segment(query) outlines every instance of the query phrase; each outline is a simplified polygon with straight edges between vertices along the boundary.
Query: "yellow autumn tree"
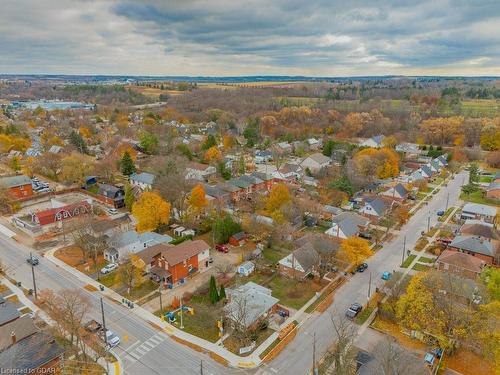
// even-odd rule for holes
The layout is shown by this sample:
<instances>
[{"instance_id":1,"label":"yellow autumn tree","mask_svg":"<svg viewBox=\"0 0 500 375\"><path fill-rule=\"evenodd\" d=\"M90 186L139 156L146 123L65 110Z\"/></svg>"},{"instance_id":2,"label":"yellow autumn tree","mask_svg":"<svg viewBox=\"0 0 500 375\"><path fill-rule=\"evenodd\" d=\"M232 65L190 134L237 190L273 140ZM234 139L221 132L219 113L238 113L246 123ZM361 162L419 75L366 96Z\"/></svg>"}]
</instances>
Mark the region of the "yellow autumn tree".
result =
<instances>
[{"instance_id":1,"label":"yellow autumn tree","mask_svg":"<svg viewBox=\"0 0 500 375\"><path fill-rule=\"evenodd\" d=\"M393 177L396 177L399 173L399 156L395 151L389 148L376 149L372 148L368 148L361 150L354 155L354 161L357 172L364 176L375 176L382 179Z\"/></svg>"},{"instance_id":2,"label":"yellow autumn tree","mask_svg":"<svg viewBox=\"0 0 500 375\"><path fill-rule=\"evenodd\" d=\"M192 189L190 195L188 199L188 203L191 208L197 211L201 210L203 208L207 205L207 201L204 187L200 184L196 184Z\"/></svg>"},{"instance_id":3,"label":"yellow autumn tree","mask_svg":"<svg viewBox=\"0 0 500 375\"><path fill-rule=\"evenodd\" d=\"M8 151L14 150L24 152L30 147L31 143L30 139L14 136L15 135L0 134L0 152L5 153L10 152Z\"/></svg>"},{"instance_id":4,"label":"yellow autumn tree","mask_svg":"<svg viewBox=\"0 0 500 375\"><path fill-rule=\"evenodd\" d=\"M368 241L359 237L350 237L344 240L343 240L340 246L340 255L346 257L351 264L358 265L374 253L370 248Z\"/></svg>"},{"instance_id":5,"label":"yellow autumn tree","mask_svg":"<svg viewBox=\"0 0 500 375\"><path fill-rule=\"evenodd\" d=\"M226 150L226 151L232 148L234 144L234 139L232 136L226 135L225 135L223 139L223 142L224 150Z\"/></svg>"},{"instance_id":6,"label":"yellow autumn tree","mask_svg":"<svg viewBox=\"0 0 500 375\"><path fill-rule=\"evenodd\" d=\"M290 202L291 198L290 193L288 187L284 184L275 184L272 188L268 197L265 203L266 210L271 214L273 214L277 211L284 205L289 202Z\"/></svg>"},{"instance_id":7,"label":"yellow autumn tree","mask_svg":"<svg viewBox=\"0 0 500 375\"><path fill-rule=\"evenodd\" d=\"M161 225L169 223L171 207L170 203L166 201L158 194L155 192L144 191L132 207L132 215L138 220L137 229L139 232L152 231L156 229Z\"/></svg>"},{"instance_id":8,"label":"yellow autumn tree","mask_svg":"<svg viewBox=\"0 0 500 375\"><path fill-rule=\"evenodd\" d=\"M222 159L222 155L220 151L217 147L218 146L212 146L206 151L204 157L205 161L211 163Z\"/></svg>"},{"instance_id":9,"label":"yellow autumn tree","mask_svg":"<svg viewBox=\"0 0 500 375\"><path fill-rule=\"evenodd\" d=\"M83 126L81 127L79 127L78 131L81 136L88 139L91 138L92 134L91 130L87 127Z\"/></svg>"}]
</instances>

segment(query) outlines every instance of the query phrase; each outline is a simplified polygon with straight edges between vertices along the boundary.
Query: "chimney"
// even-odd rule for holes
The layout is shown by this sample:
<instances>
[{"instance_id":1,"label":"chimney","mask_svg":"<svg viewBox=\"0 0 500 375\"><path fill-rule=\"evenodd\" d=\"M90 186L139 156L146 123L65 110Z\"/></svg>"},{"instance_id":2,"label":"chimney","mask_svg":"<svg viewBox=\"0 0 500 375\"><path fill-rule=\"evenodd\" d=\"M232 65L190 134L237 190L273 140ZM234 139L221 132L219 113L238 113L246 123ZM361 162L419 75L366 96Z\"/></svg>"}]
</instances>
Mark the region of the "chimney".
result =
<instances>
[{"instance_id":1,"label":"chimney","mask_svg":"<svg viewBox=\"0 0 500 375\"><path fill-rule=\"evenodd\" d=\"M17 341L15 331L12 331L11 334L11 339L12 345L16 344Z\"/></svg>"}]
</instances>

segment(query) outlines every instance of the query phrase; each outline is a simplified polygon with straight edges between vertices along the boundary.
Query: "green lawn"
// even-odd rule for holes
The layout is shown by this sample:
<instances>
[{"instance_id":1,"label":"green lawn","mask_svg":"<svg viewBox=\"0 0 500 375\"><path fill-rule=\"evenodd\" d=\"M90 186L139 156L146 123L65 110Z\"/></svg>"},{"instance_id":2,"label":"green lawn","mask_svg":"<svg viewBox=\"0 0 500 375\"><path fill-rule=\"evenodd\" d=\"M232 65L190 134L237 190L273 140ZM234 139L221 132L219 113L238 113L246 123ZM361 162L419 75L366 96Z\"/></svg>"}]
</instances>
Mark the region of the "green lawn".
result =
<instances>
[{"instance_id":1,"label":"green lawn","mask_svg":"<svg viewBox=\"0 0 500 375\"><path fill-rule=\"evenodd\" d=\"M362 325L369 317L372 313L374 309L374 307L369 306L371 307L366 307L366 308L362 310L356 318L355 321L358 325Z\"/></svg>"},{"instance_id":2,"label":"green lawn","mask_svg":"<svg viewBox=\"0 0 500 375\"><path fill-rule=\"evenodd\" d=\"M435 259L426 257L420 257L418 260L418 262L425 263L434 263L435 261Z\"/></svg>"},{"instance_id":3,"label":"green lawn","mask_svg":"<svg viewBox=\"0 0 500 375\"><path fill-rule=\"evenodd\" d=\"M271 282L266 286L272 290L272 296L279 299L280 303L295 309L299 309L314 296L315 292L311 287L311 282L307 281L301 282L297 282L284 277L276 276L271 281Z\"/></svg>"},{"instance_id":4,"label":"green lawn","mask_svg":"<svg viewBox=\"0 0 500 375\"><path fill-rule=\"evenodd\" d=\"M100 275L100 277L98 281L103 285L109 288L113 287L113 286L116 282L116 277L117 273L116 270L104 275Z\"/></svg>"},{"instance_id":5,"label":"green lawn","mask_svg":"<svg viewBox=\"0 0 500 375\"><path fill-rule=\"evenodd\" d=\"M449 207L446 211L443 216L439 217L438 220L440 222L444 222L448 217L454 209L454 207Z\"/></svg>"},{"instance_id":6,"label":"green lawn","mask_svg":"<svg viewBox=\"0 0 500 375\"><path fill-rule=\"evenodd\" d=\"M124 295L124 296L132 300L137 300L158 289L158 284L153 281L149 279L146 279L148 280L143 281L139 286L135 287L131 290L130 297L125 294Z\"/></svg>"},{"instance_id":7,"label":"green lawn","mask_svg":"<svg viewBox=\"0 0 500 375\"><path fill-rule=\"evenodd\" d=\"M428 240L425 238L420 238L417 242L415 246L415 251L420 251L428 244Z\"/></svg>"},{"instance_id":8,"label":"green lawn","mask_svg":"<svg viewBox=\"0 0 500 375\"><path fill-rule=\"evenodd\" d=\"M430 269L430 267L426 265L417 263L412 267L413 270L420 271L426 271Z\"/></svg>"},{"instance_id":9,"label":"green lawn","mask_svg":"<svg viewBox=\"0 0 500 375\"><path fill-rule=\"evenodd\" d=\"M465 201L481 204L491 205L498 206L500 205L500 201L498 200L492 199L485 197L484 192L483 190L478 190L468 195L463 192L461 193L460 198L461 199Z\"/></svg>"},{"instance_id":10,"label":"green lawn","mask_svg":"<svg viewBox=\"0 0 500 375\"><path fill-rule=\"evenodd\" d=\"M274 264L278 263L278 261L287 256L291 252L284 249L267 248L263 250L263 256L269 263Z\"/></svg>"},{"instance_id":11,"label":"green lawn","mask_svg":"<svg viewBox=\"0 0 500 375\"><path fill-rule=\"evenodd\" d=\"M481 176L479 182L485 183L489 183L493 181L493 176Z\"/></svg>"},{"instance_id":12,"label":"green lawn","mask_svg":"<svg viewBox=\"0 0 500 375\"><path fill-rule=\"evenodd\" d=\"M408 268L409 266L413 261L416 257L416 255L412 254L405 259L401 266L403 268Z\"/></svg>"}]
</instances>

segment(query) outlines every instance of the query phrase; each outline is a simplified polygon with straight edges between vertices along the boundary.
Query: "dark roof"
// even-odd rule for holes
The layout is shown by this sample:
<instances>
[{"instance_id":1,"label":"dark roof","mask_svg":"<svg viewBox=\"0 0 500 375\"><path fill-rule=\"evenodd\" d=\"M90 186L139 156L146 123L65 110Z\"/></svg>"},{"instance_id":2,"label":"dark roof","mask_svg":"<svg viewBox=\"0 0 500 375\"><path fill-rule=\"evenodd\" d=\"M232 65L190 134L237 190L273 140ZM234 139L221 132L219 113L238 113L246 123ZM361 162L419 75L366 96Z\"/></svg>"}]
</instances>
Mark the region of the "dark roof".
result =
<instances>
[{"instance_id":1,"label":"dark roof","mask_svg":"<svg viewBox=\"0 0 500 375\"><path fill-rule=\"evenodd\" d=\"M337 215L332 218L332 223L336 223L345 235L349 237L356 235L359 231L359 227L368 225L370 221L363 216L354 213L348 212L344 212L338 215Z\"/></svg>"},{"instance_id":2,"label":"dark roof","mask_svg":"<svg viewBox=\"0 0 500 375\"><path fill-rule=\"evenodd\" d=\"M21 317L1 326L0 327L0 352L12 345L12 339L11 335L14 331L16 338L16 340L19 341L33 334L38 331L37 327L34 325L33 320L29 315L25 315Z\"/></svg>"},{"instance_id":3,"label":"dark roof","mask_svg":"<svg viewBox=\"0 0 500 375\"><path fill-rule=\"evenodd\" d=\"M466 223L460 228L460 233L468 235L478 236L495 240L500 240L500 235L499 231L495 229L492 225L485 223L484 224L475 222L473 223Z\"/></svg>"},{"instance_id":4,"label":"dark roof","mask_svg":"<svg viewBox=\"0 0 500 375\"><path fill-rule=\"evenodd\" d=\"M311 243L307 243L293 252L293 256L298 263L300 264L306 273L310 271L314 266L319 264L320 258L318 252L316 251Z\"/></svg>"},{"instance_id":5,"label":"dark roof","mask_svg":"<svg viewBox=\"0 0 500 375\"><path fill-rule=\"evenodd\" d=\"M20 314L15 305L11 302L2 298L0 300L0 326L1 326L9 322L18 318L19 318Z\"/></svg>"},{"instance_id":6,"label":"dark roof","mask_svg":"<svg viewBox=\"0 0 500 375\"><path fill-rule=\"evenodd\" d=\"M18 175L14 176L0 177L0 185L1 185L7 188L11 188L21 186L27 185L31 185L31 181L27 176L23 175Z\"/></svg>"},{"instance_id":7,"label":"dark roof","mask_svg":"<svg viewBox=\"0 0 500 375\"><path fill-rule=\"evenodd\" d=\"M245 238L246 236L245 232L243 231L236 233L231 236L234 239L239 241Z\"/></svg>"},{"instance_id":8,"label":"dark roof","mask_svg":"<svg viewBox=\"0 0 500 375\"><path fill-rule=\"evenodd\" d=\"M122 189L112 185L106 184L100 184L99 187L98 193L109 198L113 198L119 193L124 191Z\"/></svg>"},{"instance_id":9,"label":"dark roof","mask_svg":"<svg viewBox=\"0 0 500 375\"><path fill-rule=\"evenodd\" d=\"M0 361L3 370L12 370L21 371L21 373L28 373L50 362L59 357L64 353L64 349L56 343L54 337L44 332L37 332L19 341L18 342L0 353Z\"/></svg>"},{"instance_id":10,"label":"dark roof","mask_svg":"<svg viewBox=\"0 0 500 375\"><path fill-rule=\"evenodd\" d=\"M379 198L373 198L375 199L368 200L366 203L370 205L377 213L378 215L382 216L385 210L386 210L386 206L383 200Z\"/></svg>"}]
</instances>

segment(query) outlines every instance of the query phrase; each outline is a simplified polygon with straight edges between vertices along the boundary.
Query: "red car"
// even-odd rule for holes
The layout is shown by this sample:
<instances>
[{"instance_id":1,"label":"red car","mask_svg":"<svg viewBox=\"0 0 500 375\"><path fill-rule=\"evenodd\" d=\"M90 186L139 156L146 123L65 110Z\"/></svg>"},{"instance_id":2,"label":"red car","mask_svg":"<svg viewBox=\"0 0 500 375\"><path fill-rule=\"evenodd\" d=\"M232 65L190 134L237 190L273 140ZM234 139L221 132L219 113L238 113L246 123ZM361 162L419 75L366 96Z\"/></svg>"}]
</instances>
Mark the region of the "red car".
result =
<instances>
[{"instance_id":1,"label":"red car","mask_svg":"<svg viewBox=\"0 0 500 375\"><path fill-rule=\"evenodd\" d=\"M229 252L229 250L227 246L223 244L217 244L215 247L216 250L220 252L227 253Z\"/></svg>"}]
</instances>

